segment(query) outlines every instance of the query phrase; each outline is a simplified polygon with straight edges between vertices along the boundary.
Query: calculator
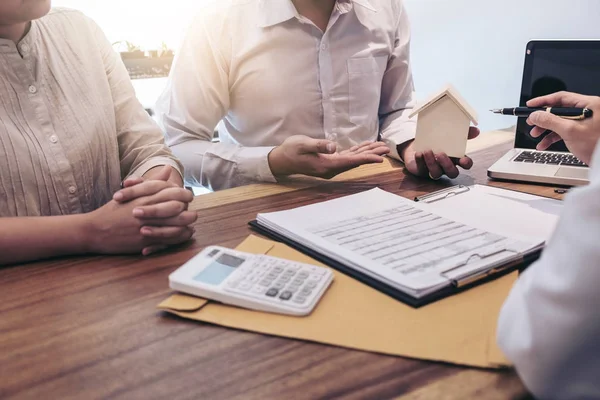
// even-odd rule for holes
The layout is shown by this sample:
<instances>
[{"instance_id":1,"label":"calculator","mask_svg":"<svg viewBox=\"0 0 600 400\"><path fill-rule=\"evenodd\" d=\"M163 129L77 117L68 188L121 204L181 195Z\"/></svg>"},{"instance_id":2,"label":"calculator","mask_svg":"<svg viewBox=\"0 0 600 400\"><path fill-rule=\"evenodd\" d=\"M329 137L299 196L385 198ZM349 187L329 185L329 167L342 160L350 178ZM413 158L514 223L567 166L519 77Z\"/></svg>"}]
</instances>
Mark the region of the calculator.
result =
<instances>
[{"instance_id":1,"label":"calculator","mask_svg":"<svg viewBox=\"0 0 600 400\"><path fill-rule=\"evenodd\" d=\"M261 311L299 316L304 316L310 314L333 281L333 272L327 268L296 262L274 257L247 253L216 246L212 246L205 249L174 272L169 277L170 288L177 291L235 306Z\"/></svg>"}]
</instances>

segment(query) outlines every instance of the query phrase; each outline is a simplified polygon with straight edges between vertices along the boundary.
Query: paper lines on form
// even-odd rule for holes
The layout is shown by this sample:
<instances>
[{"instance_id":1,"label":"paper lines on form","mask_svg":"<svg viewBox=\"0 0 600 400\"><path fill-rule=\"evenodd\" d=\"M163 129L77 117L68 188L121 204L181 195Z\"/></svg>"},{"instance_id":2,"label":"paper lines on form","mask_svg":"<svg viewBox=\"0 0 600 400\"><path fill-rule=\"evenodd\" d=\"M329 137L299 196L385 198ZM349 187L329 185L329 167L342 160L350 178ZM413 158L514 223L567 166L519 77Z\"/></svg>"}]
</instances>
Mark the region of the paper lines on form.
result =
<instances>
[{"instance_id":1,"label":"paper lines on form","mask_svg":"<svg viewBox=\"0 0 600 400\"><path fill-rule=\"evenodd\" d=\"M466 263L474 253L483 257L503 251L510 239L443 218L414 207L404 205L378 212L344 220L313 228L310 232L329 242L340 246L396 271L407 277L415 277L444 267Z\"/></svg>"}]
</instances>

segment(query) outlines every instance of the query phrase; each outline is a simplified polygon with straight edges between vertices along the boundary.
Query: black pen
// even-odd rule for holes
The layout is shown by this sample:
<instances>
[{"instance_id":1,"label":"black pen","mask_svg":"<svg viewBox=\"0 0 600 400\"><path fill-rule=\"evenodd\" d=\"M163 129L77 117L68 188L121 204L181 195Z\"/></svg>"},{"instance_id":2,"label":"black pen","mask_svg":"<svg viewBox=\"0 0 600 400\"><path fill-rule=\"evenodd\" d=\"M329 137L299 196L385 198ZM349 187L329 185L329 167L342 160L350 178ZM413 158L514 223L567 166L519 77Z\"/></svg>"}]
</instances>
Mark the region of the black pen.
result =
<instances>
[{"instance_id":1,"label":"black pen","mask_svg":"<svg viewBox=\"0 0 600 400\"><path fill-rule=\"evenodd\" d=\"M551 113L565 119L581 120L593 116L593 110L585 108L574 108L552 107L539 107L537 108L521 107L512 108L494 109L489 111L497 114L517 116L518 117L527 117L531 114L537 111L542 111Z\"/></svg>"}]
</instances>

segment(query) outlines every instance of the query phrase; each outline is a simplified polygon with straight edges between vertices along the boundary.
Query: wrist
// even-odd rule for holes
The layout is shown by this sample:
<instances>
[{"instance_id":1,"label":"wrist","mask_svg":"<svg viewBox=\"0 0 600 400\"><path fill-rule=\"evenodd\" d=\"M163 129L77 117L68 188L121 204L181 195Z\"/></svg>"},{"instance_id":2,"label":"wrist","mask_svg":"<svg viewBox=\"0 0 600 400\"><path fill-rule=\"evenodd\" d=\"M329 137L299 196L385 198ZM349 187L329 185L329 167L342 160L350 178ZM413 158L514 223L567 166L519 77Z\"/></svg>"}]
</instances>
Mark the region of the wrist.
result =
<instances>
[{"instance_id":1,"label":"wrist","mask_svg":"<svg viewBox=\"0 0 600 400\"><path fill-rule=\"evenodd\" d=\"M407 153L412 146L411 146L414 141L410 140L401 144L397 145L397 150L398 154L402 161L405 161Z\"/></svg>"},{"instance_id":2,"label":"wrist","mask_svg":"<svg viewBox=\"0 0 600 400\"><path fill-rule=\"evenodd\" d=\"M291 173L288 168L285 167L286 163L282 160L281 149L280 147L275 147L267 156L269 167L272 173L276 178L291 175Z\"/></svg>"},{"instance_id":3,"label":"wrist","mask_svg":"<svg viewBox=\"0 0 600 400\"><path fill-rule=\"evenodd\" d=\"M75 233L77 244L83 254L96 254L100 252L98 244L99 230L96 215L98 210L78 215L78 221L75 229Z\"/></svg>"}]
</instances>

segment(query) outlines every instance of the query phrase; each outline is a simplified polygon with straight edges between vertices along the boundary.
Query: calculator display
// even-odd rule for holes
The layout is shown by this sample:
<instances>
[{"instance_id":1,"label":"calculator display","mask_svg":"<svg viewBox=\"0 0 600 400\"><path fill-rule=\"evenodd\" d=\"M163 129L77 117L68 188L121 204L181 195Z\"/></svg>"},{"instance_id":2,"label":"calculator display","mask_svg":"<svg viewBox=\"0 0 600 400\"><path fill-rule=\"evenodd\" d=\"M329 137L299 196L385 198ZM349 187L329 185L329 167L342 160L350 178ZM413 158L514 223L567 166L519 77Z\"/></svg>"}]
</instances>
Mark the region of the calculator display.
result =
<instances>
[{"instance_id":1,"label":"calculator display","mask_svg":"<svg viewBox=\"0 0 600 400\"><path fill-rule=\"evenodd\" d=\"M193 279L199 282L215 285L218 285L222 282L239 266L245 262L244 258L239 257L224 253L222 253L219 257L205 268L197 275Z\"/></svg>"}]
</instances>

